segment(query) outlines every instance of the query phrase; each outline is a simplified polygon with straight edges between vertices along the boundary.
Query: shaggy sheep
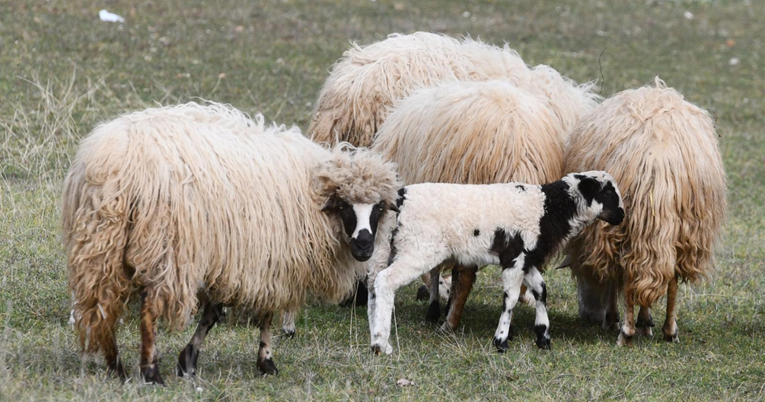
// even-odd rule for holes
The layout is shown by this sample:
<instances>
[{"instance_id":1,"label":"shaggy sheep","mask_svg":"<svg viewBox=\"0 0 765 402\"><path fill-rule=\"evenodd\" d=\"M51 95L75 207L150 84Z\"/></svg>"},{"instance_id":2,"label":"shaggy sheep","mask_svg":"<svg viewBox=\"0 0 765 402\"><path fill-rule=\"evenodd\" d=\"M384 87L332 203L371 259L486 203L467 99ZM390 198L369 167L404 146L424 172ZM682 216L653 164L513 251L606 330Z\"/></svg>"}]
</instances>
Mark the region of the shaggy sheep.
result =
<instances>
[{"instance_id":1,"label":"shaggy sheep","mask_svg":"<svg viewBox=\"0 0 765 402\"><path fill-rule=\"evenodd\" d=\"M620 224L624 217L621 198L615 182L607 172L594 171L567 175L558 181L540 186L515 183L484 185L469 185L430 183L410 185L399 191L397 226L392 233L390 266L370 278L369 316L372 349L376 353L391 354L392 348L388 342L395 291L444 261L451 260L466 266L501 264L504 289L503 309L494 338L494 344L501 352L507 349L512 311L519 297L522 284L530 288L536 301L535 333L537 347L550 348L549 325L546 308L546 287L540 272L548 258L565 245L566 241L580 232L582 228L600 218L611 224Z\"/></svg>"},{"instance_id":2,"label":"shaggy sheep","mask_svg":"<svg viewBox=\"0 0 765 402\"><path fill-rule=\"evenodd\" d=\"M556 117L543 98L504 81L482 82L454 82L417 90L401 101L380 127L374 141L373 149L398 164L402 180L407 184L434 182L440 183L483 184L517 182L536 184L549 183L563 176L563 146L564 126ZM478 266L458 266L449 261L443 269L452 270L455 274L447 318L441 329L453 330L458 327L464 304L473 284ZM437 290L440 267L423 279L431 288L427 320L435 322L440 317L440 308Z\"/></svg>"},{"instance_id":3,"label":"shaggy sheep","mask_svg":"<svg viewBox=\"0 0 765 402\"><path fill-rule=\"evenodd\" d=\"M388 234L396 218L386 210L395 200L399 185L394 166L369 151L337 148L330 151L304 138L297 129L264 128L262 115L252 120L233 108L215 104L206 107L191 103L181 106L152 109L126 115L96 128L82 143L66 178L63 196L63 233L69 268L69 283L76 302L74 315L81 345L85 352L103 351L110 370L125 378L116 343L115 326L129 297L140 290L142 301L140 370L146 382L161 383L154 340L157 318L165 318L173 329L184 325L196 310L200 300L206 303L200 327L179 357L179 370L193 374L201 341L220 316L223 304L251 310L258 318L262 337L256 366L265 373L278 372L271 357L270 324L274 311L294 311L309 296L333 303L346 296L367 269L366 260L387 259L389 247Z\"/></svg>"},{"instance_id":4,"label":"shaggy sheep","mask_svg":"<svg viewBox=\"0 0 765 402\"><path fill-rule=\"evenodd\" d=\"M391 34L387 39L364 47L354 44L334 66L321 91L308 132L315 141L331 143L347 141L357 146L369 146L377 129L382 125L396 101L407 96L414 90L449 81L484 81L494 79L503 79L532 92L542 95L551 100L550 106L566 130L570 129L582 115L595 106L599 97L591 92L592 84L578 86L548 66L541 65L530 69L516 52L506 45L502 48L468 38L460 40L432 33L418 32L410 35Z\"/></svg>"},{"instance_id":5,"label":"shaggy sheep","mask_svg":"<svg viewBox=\"0 0 765 402\"><path fill-rule=\"evenodd\" d=\"M559 133L562 141L581 115L592 109L601 97L591 92L593 84L578 85L544 64L529 68L515 51L506 45L502 48L468 38L460 40L432 33L418 32L410 35L392 34L385 40L362 47L354 44L334 66L320 94L309 129L309 135L317 142L336 143L340 141L347 141L357 146L369 146L375 133L399 100L406 97L417 89L452 81L480 81L502 79L543 97L563 127ZM456 266L454 273L464 272L462 279L466 286L457 284L451 295L457 290L466 298L473 281L475 268ZM438 276L431 277L427 274L423 276L424 282L434 288L440 281ZM457 300L457 317L449 322L459 321L461 295ZM440 294L445 295L448 286L439 286ZM493 168L486 164L480 170L489 171ZM559 173L548 180L560 177L563 173ZM456 177L447 182L460 182ZM540 184L546 181L528 180Z\"/></svg>"},{"instance_id":6,"label":"shaggy sheep","mask_svg":"<svg viewBox=\"0 0 765 402\"><path fill-rule=\"evenodd\" d=\"M667 294L667 314L663 329L664 340L677 343L676 298L678 280L698 280L713 263L713 249L726 214L726 181L713 121L707 112L688 102L674 89L668 88L657 76L655 86L619 92L583 118L570 135L566 159L566 170L605 169L612 173L621 186L629 216L619 227L590 227L569 244L568 252L573 273L579 284L580 314L583 318L603 322L604 328L615 327L619 319L616 299L619 288L623 291L626 306L624 322L618 340L618 345L630 345L635 331L633 304L641 305L637 325L638 333L651 334L652 321L649 309L662 295Z\"/></svg>"}]
</instances>

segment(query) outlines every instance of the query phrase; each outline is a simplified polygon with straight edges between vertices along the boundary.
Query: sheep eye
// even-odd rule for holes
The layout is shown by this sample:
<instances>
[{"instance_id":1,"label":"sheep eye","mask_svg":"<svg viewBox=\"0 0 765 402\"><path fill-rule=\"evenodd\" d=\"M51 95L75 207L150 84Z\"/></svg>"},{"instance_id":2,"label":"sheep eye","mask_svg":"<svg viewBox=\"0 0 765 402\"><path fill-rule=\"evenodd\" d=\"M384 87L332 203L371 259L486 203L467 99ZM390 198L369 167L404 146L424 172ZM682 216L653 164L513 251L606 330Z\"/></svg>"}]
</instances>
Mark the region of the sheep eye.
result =
<instances>
[{"instance_id":1,"label":"sheep eye","mask_svg":"<svg viewBox=\"0 0 765 402\"><path fill-rule=\"evenodd\" d=\"M381 211L385 210L384 209L384 205L380 205L379 207L378 205L378 209Z\"/></svg>"},{"instance_id":2,"label":"sheep eye","mask_svg":"<svg viewBox=\"0 0 765 402\"><path fill-rule=\"evenodd\" d=\"M342 205L338 207L339 210L343 210L344 209L344 205L343 207Z\"/></svg>"}]
</instances>

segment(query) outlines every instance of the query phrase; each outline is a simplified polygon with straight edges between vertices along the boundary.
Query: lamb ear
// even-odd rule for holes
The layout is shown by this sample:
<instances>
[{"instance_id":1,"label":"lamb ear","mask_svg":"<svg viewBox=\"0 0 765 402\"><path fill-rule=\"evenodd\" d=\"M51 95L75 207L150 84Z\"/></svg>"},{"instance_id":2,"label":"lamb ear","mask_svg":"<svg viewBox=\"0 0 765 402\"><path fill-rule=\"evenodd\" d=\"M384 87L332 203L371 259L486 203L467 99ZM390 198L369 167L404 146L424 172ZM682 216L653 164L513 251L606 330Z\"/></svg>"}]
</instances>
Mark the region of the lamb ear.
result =
<instances>
[{"instance_id":1,"label":"lamb ear","mask_svg":"<svg viewBox=\"0 0 765 402\"><path fill-rule=\"evenodd\" d=\"M596 180L590 177L582 177L578 185L578 188L580 192L589 204L595 197L599 193L600 189L600 183Z\"/></svg>"}]
</instances>

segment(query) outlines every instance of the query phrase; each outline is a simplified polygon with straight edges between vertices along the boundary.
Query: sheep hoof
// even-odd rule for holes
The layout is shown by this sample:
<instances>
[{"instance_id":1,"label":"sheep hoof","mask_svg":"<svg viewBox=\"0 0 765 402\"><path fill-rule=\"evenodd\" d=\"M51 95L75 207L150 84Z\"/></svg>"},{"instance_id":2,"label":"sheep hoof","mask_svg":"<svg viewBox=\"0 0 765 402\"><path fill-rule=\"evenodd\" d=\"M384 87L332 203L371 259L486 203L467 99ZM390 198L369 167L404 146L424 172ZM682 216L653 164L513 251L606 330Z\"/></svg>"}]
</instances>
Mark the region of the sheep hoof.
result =
<instances>
[{"instance_id":1,"label":"sheep hoof","mask_svg":"<svg viewBox=\"0 0 765 402\"><path fill-rule=\"evenodd\" d=\"M602 328L607 331L615 331L620 330L619 318L618 315L611 314L607 313L604 318Z\"/></svg>"},{"instance_id":2,"label":"sheep hoof","mask_svg":"<svg viewBox=\"0 0 765 402\"><path fill-rule=\"evenodd\" d=\"M634 338L630 335L627 335L622 331L621 330L617 340L617 346L622 346L631 347L633 346L633 342L632 338Z\"/></svg>"},{"instance_id":3,"label":"sheep hoof","mask_svg":"<svg viewBox=\"0 0 765 402\"><path fill-rule=\"evenodd\" d=\"M426 316L426 321L432 323L437 323L440 317L440 303L436 300L431 302L428 309Z\"/></svg>"},{"instance_id":4,"label":"sheep hoof","mask_svg":"<svg viewBox=\"0 0 765 402\"><path fill-rule=\"evenodd\" d=\"M292 339L295 337L296 331L294 330L290 330L284 329L283 332L286 338Z\"/></svg>"},{"instance_id":5,"label":"sheep hoof","mask_svg":"<svg viewBox=\"0 0 765 402\"><path fill-rule=\"evenodd\" d=\"M670 343L679 343L679 341L678 330L675 330L674 334L669 335L665 334L664 335L664 341Z\"/></svg>"},{"instance_id":6,"label":"sheep hoof","mask_svg":"<svg viewBox=\"0 0 765 402\"><path fill-rule=\"evenodd\" d=\"M430 296L428 288L424 285L423 285L418 288L416 299L418 301L423 301L427 300L431 297Z\"/></svg>"},{"instance_id":7,"label":"sheep hoof","mask_svg":"<svg viewBox=\"0 0 765 402\"><path fill-rule=\"evenodd\" d=\"M636 335L641 335L651 337L653 336L652 328L656 326L655 325L650 315L647 320L644 320L639 317L636 323Z\"/></svg>"},{"instance_id":8,"label":"sheep hoof","mask_svg":"<svg viewBox=\"0 0 765 402\"><path fill-rule=\"evenodd\" d=\"M384 346L376 343L371 346L372 351L375 355L380 356L378 355L384 354L388 355L392 354L392 347L388 344Z\"/></svg>"},{"instance_id":9,"label":"sheep hoof","mask_svg":"<svg viewBox=\"0 0 765 402\"><path fill-rule=\"evenodd\" d=\"M141 367L141 373L146 384L156 384L160 385L165 386L165 384L159 372L158 366L157 364L153 364L146 367Z\"/></svg>"},{"instance_id":10,"label":"sheep hoof","mask_svg":"<svg viewBox=\"0 0 765 402\"><path fill-rule=\"evenodd\" d=\"M178 362L176 369L177 376L182 377L186 376L190 377L194 377L196 373L197 359L198 359L199 351L194 349L190 343L183 349L179 355Z\"/></svg>"},{"instance_id":11,"label":"sheep hoof","mask_svg":"<svg viewBox=\"0 0 765 402\"><path fill-rule=\"evenodd\" d=\"M276 367L272 359L269 358L264 360L258 360L257 365L258 368L263 375L277 375L279 371Z\"/></svg>"},{"instance_id":12,"label":"sheep hoof","mask_svg":"<svg viewBox=\"0 0 765 402\"><path fill-rule=\"evenodd\" d=\"M551 340L548 336L544 338L539 338L536 340L536 344L538 348L546 350L551 350Z\"/></svg>"},{"instance_id":13,"label":"sheep hoof","mask_svg":"<svg viewBox=\"0 0 765 402\"><path fill-rule=\"evenodd\" d=\"M128 378L121 361L118 359L114 364L109 366L107 370L108 374L114 374L124 383L126 382Z\"/></svg>"},{"instance_id":14,"label":"sheep hoof","mask_svg":"<svg viewBox=\"0 0 765 402\"><path fill-rule=\"evenodd\" d=\"M493 343L499 353L505 353L508 349L508 339L503 340L499 340L501 339L495 337L493 341Z\"/></svg>"},{"instance_id":15,"label":"sheep hoof","mask_svg":"<svg viewBox=\"0 0 765 402\"><path fill-rule=\"evenodd\" d=\"M635 334L641 336L652 337L653 333L651 327L645 326L647 327L643 327L637 326L636 329Z\"/></svg>"}]
</instances>

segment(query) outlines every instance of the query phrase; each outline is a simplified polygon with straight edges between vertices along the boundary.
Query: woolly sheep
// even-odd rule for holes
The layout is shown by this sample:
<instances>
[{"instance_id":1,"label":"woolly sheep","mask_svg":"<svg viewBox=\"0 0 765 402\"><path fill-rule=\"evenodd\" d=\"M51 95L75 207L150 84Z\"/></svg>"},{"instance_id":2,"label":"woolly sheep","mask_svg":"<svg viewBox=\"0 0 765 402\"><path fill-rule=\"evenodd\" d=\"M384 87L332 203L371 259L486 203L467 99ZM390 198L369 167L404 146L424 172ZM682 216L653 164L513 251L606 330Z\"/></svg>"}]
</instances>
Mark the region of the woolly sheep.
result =
<instances>
[{"instance_id":1,"label":"woolly sheep","mask_svg":"<svg viewBox=\"0 0 765 402\"><path fill-rule=\"evenodd\" d=\"M629 216L621 226L607 228L591 227L570 243L568 250L572 270L579 284L580 314L583 318L603 323L605 329L615 327L619 321L616 297L620 288L624 293L626 307L624 321L618 340L618 345L630 345L634 333L652 335L652 321L649 308L663 295L667 294L667 313L663 329L664 341L678 342L678 329L676 321L676 296L678 281L697 281L714 264L713 249L726 215L726 181L713 120L707 112L684 100L681 94L668 87L657 77L654 85L620 92L582 118L570 135L566 153L566 170L605 169L612 173L620 184ZM634 322L634 304L641 305L636 326Z\"/></svg>"},{"instance_id":2,"label":"woolly sheep","mask_svg":"<svg viewBox=\"0 0 765 402\"><path fill-rule=\"evenodd\" d=\"M253 121L233 108L217 104L206 106L191 103L179 106L152 109L125 115L97 127L81 144L67 176L63 194L63 229L69 269L69 283L75 299L75 323L84 352L104 351L108 368L124 379L126 375L117 350L115 326L130 295L142 291L140 368L144 381L162 383L154 343L157 318L165 318L173 329L183 326L197 309L200 294L205 305L202 321L190 343L179 356L179 371L193 374L201 341L220 316L223 304L251 310L259 319L261 341L257 364L263 373L276 373L270 346L270 322L274 311L294 311L309 296L333 303L346 296L368 269L364 260L387 259L389 243L378 249L379 242L387 242L395 217L386 210L394 202L399 185L394 165L365 150L326 149L303 137L297 129L266 128L260 115Z\"/></svg>"},{"instance_id":3,"label":"woolly sheep","mask_svg":"<svg viewBox=\"0 0 765 402\"><path fill-rule=\"evenodd\" d=\"M551 100L550 106L564 127L564 133L574 125L580 116L594 107L600 97L591 92L592 84L578 85L544 64L530 69L517 53L506 45L501 48L468 38L461 40L426 32L418 32L408 35L392 34L385 40L362 47L354 43L335 64L321 91L308 132L315 141L331 143L346 141L358 146L369 146L377 129L382 125L396 101L407 96L414 90L449 81L482 81L502 79Z\"/></svg>"},{"instance_id":4,"label":"woolly sheep","mask_svg":"<svg viewBox=\"0 0 765 402\"><path fill-rule=\"evenodd\" d=\"M511 183L486 185L470 185L429 183L406 186L399 191L397 225L392 234L389 266L372 276L368 309L372 349L376 354L393 352L388 342L395 291L442 262L450 259L467 266L501 265L504 289L503 308L493 344L501 351L506 351L513 308L519 297L522 284L530 288L536 301L535 333L537 347L550 348L549 325L546 308L546 287L540 272L547 260L584 227L599 218L611 224L620 224L624 217L621 198L614 179L607 172L593 171L568 175L555 182L543 185Z\"/></svg>"},{"instance_id":5,"label":"woolly sheep","mask_svg":"<svg viewBox=\"0 0 765 402\"><path fill-rule=\"evenodd\" d=\"M379 129L372 149L398 164L401 177L405 184L433 182L439 183L484 184L514 182L537 184L549 183L563 176L563 143L564 127L542 97L521 89L506 81L488 81L484 82L454 82L417 90L400 102ZM441 329L448 331L458 327L464 304L474 282L477 266L456 266L450 262L444 269L455 272L447 318ZM436 269L424 280L431 288L427 320L436 322L440 315L439 300L435 291L440 269Z\"/></svg>"},{"instance_id":6,"label":"woolly sheep","mask_svg":"<svg viewBox=\"0 0 765 402\"><path fill-rule=\"evenodd\" d=\"M383 124L391 110L397 110L396 103L415 90L446 82L467 81L505 80L536 94L543 96L564 128L560 131L561 141L581 116L596 105L601 98L592 92L593 85L589 83L580 85L562 76L552 68L544 65L529 68L516 52L506 45L501 48L468 38L461 40L426 32L418 32L408 35L392 34L387 39L364 47L354 44L334 66L320 93L308 133L316 142L336 143L344 140L358 146L369 146L376 131ZM454 272L464 271L463 280L466 284L460 293L466 297L474 277L474 268L456 267ZM436 274L430 281L427 274L422 279L434 289L441 282ZM456 319L449 321L459 321L461 295L457 302ZM448 287L438 286L442 296ZM485 166L481 169L490 170L492 166ZM533 180L540 184L545 181ZM453 179L448 182L460 182Z\"/></svg>"}]
</instances>

